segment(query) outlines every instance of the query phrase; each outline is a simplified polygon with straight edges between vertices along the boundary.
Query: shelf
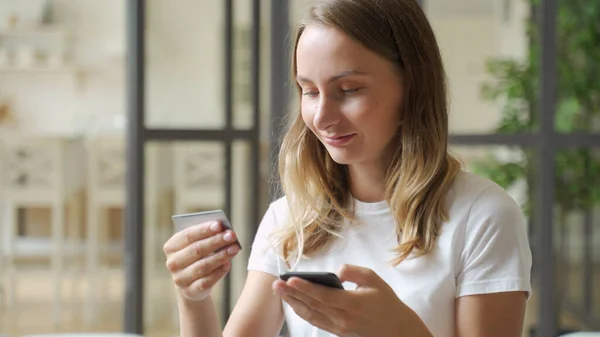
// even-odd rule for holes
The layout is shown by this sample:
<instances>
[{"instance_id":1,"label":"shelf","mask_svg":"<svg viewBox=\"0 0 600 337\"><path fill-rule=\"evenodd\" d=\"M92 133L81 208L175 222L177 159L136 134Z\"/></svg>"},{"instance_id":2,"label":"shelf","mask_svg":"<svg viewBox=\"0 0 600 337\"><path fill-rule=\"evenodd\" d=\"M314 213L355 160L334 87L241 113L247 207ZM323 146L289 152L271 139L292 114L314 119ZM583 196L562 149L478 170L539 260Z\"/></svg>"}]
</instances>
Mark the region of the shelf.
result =
<instances>
[{"instance_id":1,"label":"shelf","mask_svg":"<svg viewBox=\"0 0 600 337\"><path fill-rule=\"evenodd\" d=\"M16 37L39 36L53 36L60 37L65 36L67 32L64 28L56 26L42 26L40 27L24 28L4 29L0 29L0 37L6 36L9 37Z\"/></svg>"},{"instance_id":2,"label":"shelf","mask_svg":"<svg viewBox=\"0 0 600 337\"><path fill-rule=\"evenodd\" d=\"M24 74L33 73L72 73L77 71L77 68L70 66L64 66L56 68L52 68L46 67L39 66L35 67L26 68L22 67L0 67L0 73L20 73Z\"/></svg>"},{"instance_id":3,"label":"shelf","mask_svg":"<svg viewBox=\"0 0 600 337\"><path fill-rule=\"evenodd\" d=\"M55 246L51 238L21 237L16 237L14 243L17 254L20 257L49 256L54 252ZM66 255L73 254L79 252L84 252L86 247L86 242L80 239L73 243L70 238L65 238L63 242L63 253Z\"/></svg>"}]
</instances>

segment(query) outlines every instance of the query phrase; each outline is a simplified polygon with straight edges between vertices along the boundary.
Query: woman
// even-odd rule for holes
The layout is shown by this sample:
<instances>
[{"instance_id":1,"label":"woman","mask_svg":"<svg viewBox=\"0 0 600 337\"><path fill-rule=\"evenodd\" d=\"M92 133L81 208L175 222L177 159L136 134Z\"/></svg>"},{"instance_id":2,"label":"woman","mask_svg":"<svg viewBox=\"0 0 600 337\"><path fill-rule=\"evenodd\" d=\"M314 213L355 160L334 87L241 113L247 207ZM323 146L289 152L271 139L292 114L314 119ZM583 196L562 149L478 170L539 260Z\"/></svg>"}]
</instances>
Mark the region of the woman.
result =
<instances>
[{"instance_id":1,"label":"woman","mask_svg":"<svg viewBox=\"0 0 600 337\"><path fill-rule=\"evenodd\" d=\"M309 19L301 25L296 38L293 72L301 98L301 107L283 141L280 156L280 173L285 197L271 204L260 226L251 253L245 287L222 335L227 336L277 336L285 319L292 336L398 336L521 337L526 300L529 295L531 258L524 219L517 204L495 183L462 171L459 162L447 153L448 127L445 75L433 31L415 0L332 0L318 2L311 10ZM238 252L233 233L216 224L201 224L173 237L164 245L168 266L177 285L182 337L221 336L210 295L211 287L229 271L231 258ZM286 282L278 279L280 273L291 270L336 272L347 290L327 288L294 277Z\"/></svg>"}]
</instances>

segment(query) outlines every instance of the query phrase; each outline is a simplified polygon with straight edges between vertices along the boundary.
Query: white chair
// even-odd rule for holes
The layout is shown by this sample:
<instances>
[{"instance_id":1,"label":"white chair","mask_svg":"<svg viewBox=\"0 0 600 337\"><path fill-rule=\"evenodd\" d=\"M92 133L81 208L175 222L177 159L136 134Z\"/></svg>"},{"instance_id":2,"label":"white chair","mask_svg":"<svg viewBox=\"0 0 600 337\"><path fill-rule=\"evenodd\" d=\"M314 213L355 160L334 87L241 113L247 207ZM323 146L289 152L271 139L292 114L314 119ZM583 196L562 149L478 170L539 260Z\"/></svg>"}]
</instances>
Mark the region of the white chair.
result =
<instances>
[{"instance_id":1,"label":"white chair","mask_svg":"<svg viewBox=\"0 0 600 337\"><path fill-rule=\"evenodd\" d=\"M165 315L171 315L164 303L164 297L174 298L174 294L166 294L165 289L172 290L171 279L165 267L166 260L162 248L167 239L174 233L171 218L173 211L173 162L172 147L171 143L157 142L148 145L146 149L146 161L145 169L146 173L145 192L145 220L144 224L145 242L144 270L145 274L144 315L145 322L148 326Z\"/></svg>"},{"instance_id":2,"label":"white chair","mask_svg":"<svg viewBox=\"0 0 600 337\"><path fill-rule=\"evenodd\" d=\"M107 220L106 211L110 208L125 209L126 153L125 140L122 136L110 135L98 135L87 139L86 143L87 153L88 194L87 205L87 267L89 279L85 310L85 321L90 324L97 316L98 311L103 307L100 298L107 299L105 292L110 290L107 285L106 276L112 271L103 263L103 259L107 254L116 255L123 255L123 241L115 241L111 242L107 240L107 229L110 225ZM164 221L165 203L160 197L168 194L172 187L169 180L168 147L164 144L152 144L146 152L147 156L146 164L145 223L145 278L147 291L145 305L146 311L145 319L147 323L154 321L156 314L156 308L152 304L153 289L160 293L161 289L155 289L153 282L158 269L155 252L161 253L162 243L158 241L159 219ZM115 271L122 274L122 267Z\"/></svg>"},{"instance_id":3,"label":"white chair","mask_svg":"<svg viewBox=\"0 0 600 337\"><path fill-rule=\"evenodd\" d=\"M99 136L86 139L85 145L87 152L86 160L87 172L87 211L86 215L87 241L86 267L88 280L87 285L85 312L85 323L91 323L96 317L97 312L101 304L99 298L106 298L106 292L110 290L106 281L106 275L107 271L101 263L102 258L107 253L120 252L120 242L108 242L107 237L107 231L109 227L107 216L107 210L111 208L123 209L125 205L125 146L123 137L117 136Z\"/></svg>"},{"instance_id":4,"label":"white chair","mask_svg":"<svg viewBox=\"0 0 600 337\"><path fill-rule=\"evenodd\" d=\"M81 190L83 183L82 171L73 166L77 165L82 154L81 144L75 139L59 137L39 137L28 135L11 135L3 137L1 142L2 174L1 178L2 200L2 222L0 228L1 247L4 256L7 281L5 292L9 305L14 309L18 290L17 274L23 272L17 268L16 262L20 258L50 256L50 267L53 283L53 315L55 325L60 323L63 298L62 294L63 280L66 271L65 260L67 254L77 254L77 246L68 240L67 234L69 227L78 227L77 218L81 211L75 197ZM51 238L35 238L21 237L17 235L18 219L18 210L37 207L50 208L52 215L50 221ZM66 218L66 207L71 209L71 218Z\"/></svg>"},{"instance_id":5,"label":"white chair","mask_svg":"<svg viewBox=\"0 0 600 337\"><path fill-rule=\"evenodd\" d=\"M225 197L223 180L224 176L224 148L214 143L178 143L174 145L174 196L175 212L178 214L206 209L207 210L223 207Z\"/></svg>"}]
</instances>

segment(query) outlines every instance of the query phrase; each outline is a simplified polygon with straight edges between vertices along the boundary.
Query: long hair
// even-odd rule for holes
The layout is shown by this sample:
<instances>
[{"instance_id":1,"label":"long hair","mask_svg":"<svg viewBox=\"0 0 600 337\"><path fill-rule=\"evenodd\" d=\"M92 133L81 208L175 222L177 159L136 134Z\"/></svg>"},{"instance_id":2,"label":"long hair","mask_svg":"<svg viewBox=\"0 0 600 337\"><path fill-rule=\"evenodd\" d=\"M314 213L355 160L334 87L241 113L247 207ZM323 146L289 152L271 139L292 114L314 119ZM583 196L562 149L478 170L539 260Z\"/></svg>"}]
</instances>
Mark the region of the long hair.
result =
<instances>
[{"instance_id":1,"label":"long hair","mask_svg":"<svg viewBox=\"0 0 600 337\"><path fill-rule=\"evenodd\" d=\"M292 77L296 76L296 51L298 42L307 24L318 24L338 29L366 47L397 65L401 71L405 88L399 130L389 147L391 151L385 170L385 198L395 219L395 228L398 245L394 251L396 255L391 264L397 265L412 254L416 257L426 254L433 248L440 233L442 223L449 220L445 197L455 177L462 168L461 162L448 153L448 104L445 72L434 32L416 0L325 0L317 2L310 10L308 19L300 24L296 34L292 65ZM293 114L289 128L283 139L279 157L279 170L281 185L290 209L289 224L276 234L283 258L289 264L294 256L297 262L304 256L310 256L328 244L340 232L345 220L352 222L354 218L347 166L335 163L319 140L305 124L300 114Z\"/></svg>"}]
</instances>

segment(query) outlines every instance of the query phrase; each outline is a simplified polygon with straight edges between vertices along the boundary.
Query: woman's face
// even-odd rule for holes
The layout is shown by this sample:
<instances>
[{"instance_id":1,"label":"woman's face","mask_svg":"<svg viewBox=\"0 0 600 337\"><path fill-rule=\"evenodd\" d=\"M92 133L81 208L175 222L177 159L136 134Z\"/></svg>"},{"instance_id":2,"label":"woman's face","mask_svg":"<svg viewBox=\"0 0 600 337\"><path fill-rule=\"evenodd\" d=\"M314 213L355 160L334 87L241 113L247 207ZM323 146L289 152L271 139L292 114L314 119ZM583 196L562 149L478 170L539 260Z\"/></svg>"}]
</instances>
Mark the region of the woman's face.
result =
<instances>
[{"instance_id":1,"label":"woman's face","mask_svg":"<svg viewBox=\"0 0 600 337\"><path fill-rule=\"evenodd\" d=\"M301 36L296 51L297 81L302 91L301 106L301 114L304 121L324 145L335 162L348 165L378 163L384 154L386 147L398 130L403 90L399 71L393 63L361 45L339 30L319 25L308 25Z\"/></svg>"}]
</instances>

